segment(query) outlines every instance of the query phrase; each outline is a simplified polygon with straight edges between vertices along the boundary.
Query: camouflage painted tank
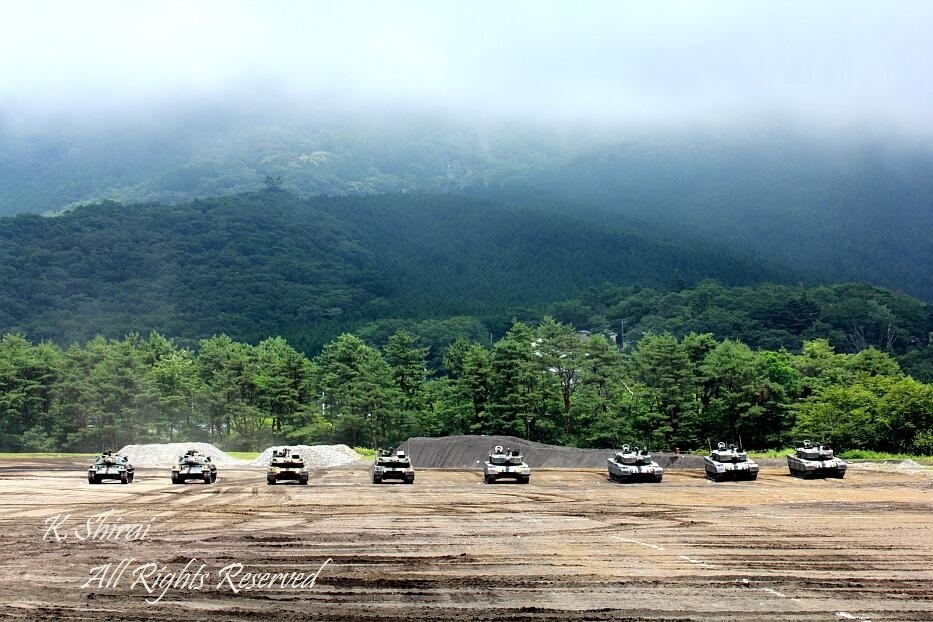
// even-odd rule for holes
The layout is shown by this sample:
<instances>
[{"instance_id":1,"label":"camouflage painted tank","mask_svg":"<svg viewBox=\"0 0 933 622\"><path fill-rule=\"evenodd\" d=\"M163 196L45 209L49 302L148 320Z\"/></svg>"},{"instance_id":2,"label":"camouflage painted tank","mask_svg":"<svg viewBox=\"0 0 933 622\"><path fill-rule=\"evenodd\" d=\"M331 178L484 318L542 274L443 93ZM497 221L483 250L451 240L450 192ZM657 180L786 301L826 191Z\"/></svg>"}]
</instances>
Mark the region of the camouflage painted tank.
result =
<instances>
[{"instance_id":1,"label":"camouflage painted tank","mask_svg":"<svg viewBox=\"0 0 933 622\"><path fill-rule=\"evenodd\" d=\"M664 470L658 463L653 461L651 454L645 449L623 445L621 451L616 452L613 457L607 459L610 480L622 483L635 482L654 482L658 483L662 481Z\"/></svg>"},{"instance_id":2,"label":"camouflage painted tank","mask_svg":"<svg viewBox=\"0 0 933 622\"><path fill-rule=\"evenodd\" d=\"M524 462L523 456L519 450L511 449L505 449L501 446L495 446L489 454L484 466L484 481L488 484L493 483L499 479L513 479L522 484L527 484L530 478L531 470L528 464Z\"/></svg>"},{"instance_id":3,"label":"camouflage painted tank","mask_svg":"<svg viewBox=\"0 0 933 622\"><path fill-rule=\"evenodd\" d=\"M840 459L835 457L832 449L822 444L813 444L809 441L805 440L802 447L797 447L795 453L787 455L787 463L792 476L803 478L820 477L830 477L843 478L846 472L847 464Z\"/></svg>"},{"instance_id":4,"label":"camouflage painted tank","mask_svg":"<svg viewBox=\"0 0 933 622\"><path fill-rule=\"evenodd\" d=\"M405 451L401 450L395 451L391 449L385 451L380 451L375 459L372 474L372 480L374 484L381 484L384 480L395 479L400 480L407 484L411 484L414 482L415 474L410 458Z\"/></svg>"},{"instance_id":5,"label":"camouflage painted tank","mask_svg":"<svg viewBox=\"0 0 933 622\"><path fill-rule=\"evenodd\" d=\"M299 453L291 454L288 448L273 450L272 457L267 472L267 485L273 485L283 481L295 481L300 485L307 485L309 478L309 471Z\"/></svg>"},{"instance_id":6,"label":"camouflage painted tank","mask_svg":"<svg viewBox=\"0 0 933 622\"><path fill-rule=\"evenodd\" d=\"M189 480L203 481L206 485L216 482L217 473L216 466L211 462L211 458L202 454L196 450L192 449L187 451L185 455L179 457L176 463L172 468L171 479L173 484L182 484Z\"/></svg>"},{"instance_id":7,"label":"camouflage painted tank","mask_svg":"<svg viewBox=\"0 0 933 622\"><path fill-rule=\"evenodd\" d=\"M127 484L132 482L134 478L134 468L126 456L115 455L112 451L106 450L96 459L94 464L88 470L88 484L99 484L105 480L118 480L123 484Z\"/></svg>"},{"instance_id":8,"label":"camouflage painted tank","mask_svg":"<svg viewBox=\"0 0 933 622\"><path fill-rule=\"evenodd\" d=\"M756 480L760 469L759 465L747 457L747 452L733 445L727 445L723 442L719 442L716 449L710 451L709 455L704 458L706 477L712 481L737 480Z\"/></svg>"}]
</instances>

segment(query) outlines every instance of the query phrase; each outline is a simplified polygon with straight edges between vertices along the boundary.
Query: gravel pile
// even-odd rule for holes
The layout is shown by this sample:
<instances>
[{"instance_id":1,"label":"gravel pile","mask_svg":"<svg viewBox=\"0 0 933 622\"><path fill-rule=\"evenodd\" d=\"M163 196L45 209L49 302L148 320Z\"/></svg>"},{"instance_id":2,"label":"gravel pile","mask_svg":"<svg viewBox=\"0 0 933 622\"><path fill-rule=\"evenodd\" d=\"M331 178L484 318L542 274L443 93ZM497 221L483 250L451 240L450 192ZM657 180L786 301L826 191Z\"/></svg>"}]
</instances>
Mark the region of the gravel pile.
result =
<instances>
[{"instance_id":1,"label":"gravel pile","mask_svg":"<svg viewBox=\"0 0 933 622\"><path fill-rule=\"evenodd\" d=\"M868 471L901 473L914 475L916 474L933 475L933 468L923 466L910 459L896 461L852 461L848 463L850 468L859 469Z\"/></svg>"},{"instance_id":2,"label":"gravel pile","mask_svg":"<svg viewBox=\"0 0 933 622\"><path fill-rule=\"evenodd\" d=\"M896 470L900 471L904 471L913 472L922 470L922 466L914 461L909 459L902 460L896 467Z\"/></svg>"},{"instance_id":3,"label":"gravel pile","mask_svg":"<svg viewBox=\"0 0 933 622\"><path fill-rule=\"evenodd\" d=\"M249 463L252 466L268 466L271 461L273 451L285 448L289 448L289 455L298 453L308 467L315 468L333 467L348 464L361 459L360 455L346 445L340 444L338 445L315 445L311 446L305 445L276 446L268 448L256 459Z\"/></svg>"},{"instance_id":4,"label":"gravel pile","mask_svg":"<svg viewBox=\"0 0 933 622\"><path fill-rule=\"evenodd\" d=\"M203 455L211 457L212 462L219 466L246 466L246 462L232 457L210 443L196 442L179 443L128 445L117 451L121 455L126 455L134 466L149 467L169 467L176 462L179 456L184 455L189 449L196 449Z\"/></svg>"},{"instance_id":5,"label":"gravel pile","mask_svg":"<svg viewBox=\"0 0 933 622\"><path fill-rule=\"evenodd\" d=\"M522 450L526 462L532 467L581 468L606 468L607 460L616 452L611 449L583 449L543 444L511 436L494 436L460 435L439 438L417 437L408 440L399 447L408 451L415 468L478 468L485 461L490 449L497 445ZM663 468L703 468L703 460L701 456L652 452L653 459Z\"/></svg>"}]
</instances>

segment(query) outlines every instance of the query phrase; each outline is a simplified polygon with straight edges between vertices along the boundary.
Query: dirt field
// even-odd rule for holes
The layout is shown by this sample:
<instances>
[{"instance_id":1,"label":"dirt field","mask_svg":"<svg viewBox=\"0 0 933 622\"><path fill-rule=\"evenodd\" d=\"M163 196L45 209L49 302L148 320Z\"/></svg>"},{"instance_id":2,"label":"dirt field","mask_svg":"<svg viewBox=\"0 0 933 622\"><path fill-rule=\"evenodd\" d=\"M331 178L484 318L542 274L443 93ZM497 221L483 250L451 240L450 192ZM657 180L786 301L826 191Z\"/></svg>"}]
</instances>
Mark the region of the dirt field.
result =
<instances>
[{"instance_id":1,"label":"dirt field","mask_svg":"<svg viewBox=\"0 0 933 622\"><path fill-rule=\"evenodd\" d=\"M216 484L172 486L167 471L138 469L134 484L87 485L84 463L65 460L1 460L0 469L0 619L212 620L271 619L360 620L391 618L417 620L789 620L933 620L933 478L929 473L903 474L853 469L844 480L796 481L777 468L765 469L757 482L713 484L694 471L670 471L661 484L611 484L602 470L536 470L529 485L483 484L479 471L419 470L415 484L372 486L365 464L314 472L310 486L266 486L262 469L221 470ZM92 535L99 517L108 525L137 524L114 542L112 530ZM175 573L159 582L158 573Z\"/></svg>"}]
</instances>

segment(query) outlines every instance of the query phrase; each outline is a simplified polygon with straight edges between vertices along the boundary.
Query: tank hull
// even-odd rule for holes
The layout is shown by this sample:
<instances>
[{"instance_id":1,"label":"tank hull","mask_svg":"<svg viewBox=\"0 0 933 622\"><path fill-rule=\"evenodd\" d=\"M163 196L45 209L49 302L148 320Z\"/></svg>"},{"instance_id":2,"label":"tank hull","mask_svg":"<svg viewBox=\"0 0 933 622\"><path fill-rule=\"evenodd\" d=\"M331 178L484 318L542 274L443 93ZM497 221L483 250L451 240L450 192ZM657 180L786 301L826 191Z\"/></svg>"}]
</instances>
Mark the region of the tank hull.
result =
<instances>
[{"instance_id":1,"label":"tank hull","mask_svg":"<svg viewBox=\"0 0 933 622\"><path fill-rule=\"evenodd\" d=\"M108 450L101 453L88 470L87 477L89 484L100 484L105 481L117 481L123 484L128 484L132 482L134 478L134 468L126 456L115 455L113 451Z\"/></svg>"},{"instance_id":2,"label":"tank hull","mask_svg":"<svg viewBox=\"0 0 933 622\"><path fill-rule=\"evenodd\" d=\"M177 470L173 470L171 478L173 484L182 484L188 481L195 481L202 482L206 484L213 484L216 480L216 472L208 469L203 469L199 467L190 467Z\"/></svg>"},{"instance_id":3,"label":"tank hull","mask_svg":"<svg viewBox=\"0 0 933 622\"><path fill-rule=\"evenodd\" d=\"M610 480L620 483L660 483L663 478L664 469L654 462L646 465L638 465L620 464L611 458L607 460Z\"/></svg>"},{"instance_id":4,"label":"tank hull","mask_svg":"<svg viewBox=\"0 0 933 622\"><path fill-rule=\"evenodd\" d=\"M412 466L410 458L403 451L393 452L389 451L377 457L374 463L372 471L372 480L374 484L380 484L386 481L399 481L405 484L414 484L415 472Z\"/></svg>"},{"instance_id":5,"label":"tank hull","mask_svg":"<svg viewBox=\"0 0 933 622\"><path fill-rule=\"evenodd\" d=\"M303 471L300 469L282 469L275 473L271 472L267 473L267 484L272 485L283 482L296 482L300 485L307 485L309 480L309 475L307 471Z\"/></svg>"},{"instance_id":6,"label":"tank hull","mask_svg":"<svg viewBox=\"0 0 933 622\"><path fill-rule=\"evenodd\" d=\"M114 465L103 467L89 469L88 474L88 482L91 484L99 484L105 481L118 481L124 484L128 484L132 482L134 478L134 473L132 469L121 469Z\"/></svg>"},{"instance_id":7,"label":"tank hull","mask_svg":"<svg viewBox=\"0 0 933 622\"><path fill-rule=\"evenodd\" d=\"M411 468L391 467L384 467L378 470L374 469L373 474L373 483L381 483L387 480L394 480L401 481L407 484L413 484L415 475Z\"/></svg>"},{"instance_id":8,"label":"tank hull","mask_svg":"<svg viewBox=\"0 0 933 622\"><path fill-rule=\"evenodd\" d=\"M309 480L310 473L301 457L300 453L292 453L288 447L274 449L267 472L267 485L274 485L281 482L295 482L300 485L307 485Z\"/></svg>"},{"instance_id":9,"label":"tank hull","mask_svg":"<svg viewBox=\"0 0 933 622\"><path fill-rule=\"evenodd\" d=\"M514 481L521 484L526 484L530 482L531 468L524 460L522 453L518 450L496 446L489 454L483 466L485 484L491 484L503 479Z\"/></svg>"},{"instance_id":10,"label":"tank hull","mask_svg":"<svg viewBox=\"0 0 933 622\"><path fill-rule=\"evenodd\" d=\"M713 481L752 481L756 480L759 472L759 467L756 463L749 461L735 463L725 462L721 462L714 460L709 457L704 457L704 464L705 472L707 478Z\"/></svg>"},{"instance_id":11,"label":"tank hull","mask_svg":"<svg viewBox=\"0 0 933 622\"><path fill-rule=\"evenodd\" d=\"M789 471L792 476L804 479L817 478L844 478L847 467L846 463L836 458L828 460L809 460L800 458L794 455L788 455L787 460Z\"/></svg>"},{"instance_id":12,"label":"tank hull","mask_svg":"<svg viewBox=\"0 0 933 622\"><path fill-rule=\"evenodd\" d=\"M530 480L531 470L529 466L523 463L518 465L498 465L487 462L484 466L484 481L487 483L494 483L500 480L511 480L521 484L527 484Z\"/></svg>"}]
</instances>

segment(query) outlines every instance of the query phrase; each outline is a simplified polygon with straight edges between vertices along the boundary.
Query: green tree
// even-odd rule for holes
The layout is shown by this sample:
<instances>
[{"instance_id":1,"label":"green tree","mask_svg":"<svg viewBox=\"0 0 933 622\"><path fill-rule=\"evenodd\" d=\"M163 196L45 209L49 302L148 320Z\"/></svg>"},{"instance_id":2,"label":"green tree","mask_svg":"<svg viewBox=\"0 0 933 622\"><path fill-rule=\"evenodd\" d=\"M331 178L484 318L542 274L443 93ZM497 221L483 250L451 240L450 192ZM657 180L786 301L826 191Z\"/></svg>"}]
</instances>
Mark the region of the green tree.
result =
<instances>
[{"instance_id":1,"label":"green tree","mask_svg":"<svg viewBox=\"0 0 933 622\"><path fill-rule=\"evenodd\" d=\"M198 364L193 354L186 350L177 350L169 353L163 352L150 368L153 383L158 394L159 408L159 417L156 423L156 436L158 440L172 442L178 437L185 439L200 439L206 435L207 420L202 417L202 402L204 388L198 373Z\"/></svg>"},{"instance_id":2,"label":"green tree","mask_svg":"<svg viewBox=\"0 0 933 622\"><path fill-rule=\"evenodd\" d=\"M85 406L89 399L88 395L89 391L86 380L95 362L88 343L85 348L73 343L62 355L58 382L53 386L51 413L53 419L60 448L72 451L93 451L100 448L104 439L97 439L92 429L93 415Z\"/></svg>"},{"instance_id":3,"label":"green tree","mask_svg":"<svg viewBox=\"0 0 933 622\"><path fill-rule=\"evenodd\" d=\"M534 343L535 354L539 357L546 374L546 379L553 379L558 387L560 395L562 424L562 435L565 440L569 440L575 432L575 414L573 410L573 396L581 384L582 369L586 355L584 344L581 338L570 325L561 324L546 316L536 332ZM546 387L553 382L543 382Z\"/></svg>"},{"instance_id":4,"label":"green tree","mask_svg":"<svg viewBox=\"0 0 933 622\"><path fill-rule=\"evenodd\" d=\"M849 383L855 378L846 363L847 359L846 355L837 355L828 339L817 339L804 342L801 354L791 357L791 363L800 373L802 377L802 384L801 388L803 397L830 385L837 385Z\"/></svg>"},{"instance_id":5,"label":"green tree","mask_svg":"<svg viewBox=\"0 0 933 622\"><path fill-rule=\"evenodd\" d=\"M527 438L550 439L553 433L552 426L542 418L545 413L542 366L539 358L533 351L534 334L528 326L516 321L506 335L493 346L491 361L491 370L494 381L489 403L480 424L485 434L515 434Z\"/></svg>"},{"instance_id":6,"label":"green tree","mask_svg":"<svg viewBox=\"0 0 933 622\"><path fill-rule=\"evenodd\" d=\"M617 348L604 337L599 335L591 337L585 344L586 351L582 361L580 389L576 398L579 430L572 441L590 447L618 447L625 443L633 433L632 424L635 393L623 376L623 369L621 356Z\"/></svg>"},{"instance_id":7,"label":"green tree","mask_svg":"<svg viewBox=\"0 0 933 622\"><path fill-rule=\"evenodd\" d=\"M898 377L902 375L899 365L888 353L880 351L872 346L867 348L847 358L848 368L856 374L880 375L887 376Z\"/></svg>"},{"instance_id":8,"label":"green tree","mask_svg":"<svg viewBox=\"0 0 933 622\"><path fill-rule=\"evenodd\" d=\"M384 349L385 359L390 366L395 387L401 396L401 405L404 431L410 435L423 435L432 430L437 430L441 425L432 403L429 404L426 389L428 373L427 367L428 347L417 347L415 337L406 331L398 331L390 337Z\"/></svg>"},{"instance_id":9,"label":"green tree","mask_svg":"<svg viewBox=\"0 0 933 622\"><path fill-rule=\"evenodd\" d=\"M254 382L258 374L256 359L250 345L236 342L226 335L219 335L199 342L198 364L201 381L205 387L208 419L208 433L211 438L231 440L236 445L251 449L257 447L256 437L271 421L257 406L257 388Z\"/></svg>"},{"instance_id":10,"label":"green tree","mask_svg":"<svg viewBox=\"0 0 933 622\"><path fill-rule=\"evenodd\" d=\"M682 428L682 422L690 420L697 388L697 378L685 349L672 334L657 335L649 333L640 342L632 357L633 372L644 390L638 396L642 409L634 422L637 433L652 438L656 444L665 442L686 447L696 444L695 431Z\"/></svg>"},{"instance_id":11,"label":"green tree","mask_svg":"<svg viewBox=\"0 0 933 622\"><path fill-rule=\"evenodd\" d=\"M317 361L317 376L316 385L319 389L326 418L331 421L340 439L352 445L370 442L374 448L399 441L401 420L400 393L394 386L390 368L378 351L351 334L343 334L334 341L326 345Z\"/></svg>"},{"instance_id":12,"label":"green tree","mask_svg":"<svg viewBox=\"0 0 933 622\"><path fill-rule=\"evenodd\" d=\"M451 433L462 433L482 431L487 420L486 408L491 396L493 382L491 353L479 344L459 337L447 349L444 356L444 365L449 371L448 383L435 388L438 392L438 403L439 414L447 431Z\"/></svg>"},{"instance_id":13,"label":"green tree","mask_svg":"<svg viewBox=\"0 0 933 622\"><path fill-rule=\"evenodd\" d=\"M796 424L793 433L796 439L806 438L830 444L837 449L866 448L881 449L878 439L882 420L878 395L863 384L857 383L852 385L829 385L823 387L803 401L795 406Z\"/></svg>"},{"instance_id":14,"label":"green tree","mask_svg":"<svg viewBox=\"0 0 933 622\"><path fill-rule=\"evenodd\" d=\"M311 397L308 393L311 367L307 359L280 337L262 340L255 349L256 364L256 375L254 381L257 393L257 404L272 418L271 429L280 432L283 428L292 426L296 415Z\"/></svg>"},{"instance_id":15,"label":"green tree","mask_svg":"<svg viewBox=\"0 0 933 622\"><path fill-rule=\"evenodd\" d=\"M86 450L108 448L116 450L126 444L149 440L156 436L158 405L158 398L152 386L148 369L144 366L138 335L132 334L120 341L97 338L87 344L87 357L82 361L88 366L83 370L86 374L80 381L80 392L78 396L78 407L85 411L85 426L77 431L75 440Z\"/></svg>"},{"instance_id":16,"label":"green tree","mask_svg":"<svg viewBox=\"0 0 933 622\"><path fill-rule=\"evenodd\" d=\"M393 379L402 396L402 404L406 411L414 413L420 411L424 406L424 386L428 376L426 362L429 350L427 347L415 347L416 339L409 333L405 331L398 331L390 337L384 350L385 358L392 370Z\"/></svg>"},{"instance_id":17,"label":"green tree","mask_svg":"<svg viewBox=\"0 0 933 622\"><path fill-rule=\"evenodd\" d=\"M928 440L933 432L933 386L920 383L910 378L863 374L851 384L825 386L795 406L797 422L794 432L795 436L820 439L831 443L838 448L854 448L898 452L929 452Z\"/></svg>"},{"instance_id":18,"label":"green tree","mask_svg":"<svg viewBox=\"0 0 933 622\"><path fill-rule=\"evenodd\" d=\"M0 447L7 451L25 448L36 450L45 450L55 445L53 422L50 414L52 393L60 363L60 352L52 344L42 344L35 348L22 335L8 334L0 338L0 431Z\"/></svg>"},{"instance_id":19,"label":"green tree","mask_svg":"<svg viewBox=\"0 0 933 622\"><path fill-rule=\"evenodd\" d=\"M933 385L920 383L910 378L897 378L888 376L886 381L882 381L886 388L881 397L880 406L883 424L881 446L887 445L891 452L909 452L933 455L933 445L929 444L933 436ZM872 447L880 441L876 440L868 447Z\"/></svg>"},{"instance_id":20,"label":"green tree","mask_svg":"<svg viewBox=\"0 0 933 622\"><path fill-rule=\"evenodd\" d=\"M773 446L781 440L787 424L787 407L798 383L798 377L786 357L768 353L760 356L742 343L725 340L707 355L701 368L704 384L713 387L710 402L706 412L704 430L711 438L731 441L741 439L743 443L755 447Z\"/></svg>"}]
</instances>

